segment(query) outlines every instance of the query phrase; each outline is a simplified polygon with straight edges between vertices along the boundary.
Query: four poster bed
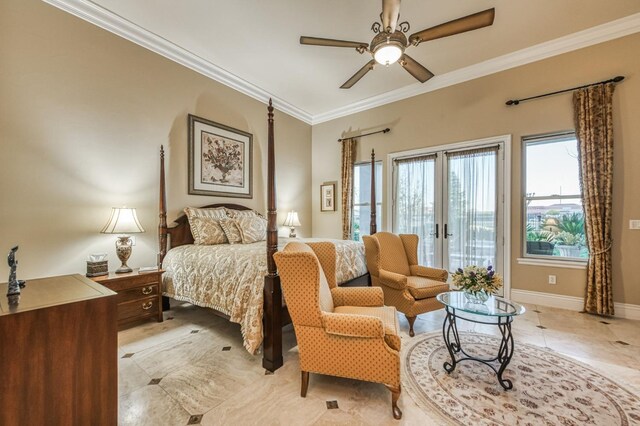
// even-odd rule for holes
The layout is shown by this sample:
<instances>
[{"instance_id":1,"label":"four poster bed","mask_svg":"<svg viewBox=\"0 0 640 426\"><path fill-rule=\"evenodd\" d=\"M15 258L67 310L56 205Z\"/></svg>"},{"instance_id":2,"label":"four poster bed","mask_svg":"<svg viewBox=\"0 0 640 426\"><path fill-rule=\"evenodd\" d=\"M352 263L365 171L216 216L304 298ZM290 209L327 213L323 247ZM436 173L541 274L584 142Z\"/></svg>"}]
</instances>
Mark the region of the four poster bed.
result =
<instances>
[{"instance_id":1,"label":"four poster bed","mask_svg":"<svg viewBox=\"0 0 640 426\"><path fill-rule=\"evenodd\" d=\"M268 204L266 230L266 257L264 251L264 241L240 244L195 245L188 217L184 214L175 220L176 226L167 227L167 218L164 158L164 151L162 147L160 155L159 248L159 262L166 271L163 278L164 305L167 309L169 297L212 309L215 313L241 325L244 345L249 352L255 353L261 343L263 348L263 367L271 372L283 365L282 348L282 327L291 322L283 299L278 272L272 255L289 240L281 238L279 242L276 203L273 105L270 100L268 110L267 185L268 189L267 200ZM336 245L338 282L345 284L367 285L368 276L362 243L352 241L330 240ZM198 209L223 211L231 215L261 215L244 206L236 204L212 204ZM375 193L374 154L372 151L372 205L375 206ZM370 233L376 233L375 207L371 211ZM301 241L313 241L317 239L304 239Z\"/></svg>"}]
</instances>

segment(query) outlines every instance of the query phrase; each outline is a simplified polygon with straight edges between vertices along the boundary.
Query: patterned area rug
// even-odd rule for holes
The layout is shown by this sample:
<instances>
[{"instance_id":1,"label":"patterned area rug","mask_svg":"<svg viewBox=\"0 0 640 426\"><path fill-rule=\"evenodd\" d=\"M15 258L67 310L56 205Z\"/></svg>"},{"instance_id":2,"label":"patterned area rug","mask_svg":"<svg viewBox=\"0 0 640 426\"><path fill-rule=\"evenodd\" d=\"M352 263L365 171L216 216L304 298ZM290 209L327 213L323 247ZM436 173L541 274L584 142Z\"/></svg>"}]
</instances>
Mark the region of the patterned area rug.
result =
<instances>
[{"instance_id":1,"label":"patterned area rug","mask_svg":"<svg viewBox=\"0 0 640 426\"><path fill-rule=\"evenodd\" d=\"M436 413L451 424L472 425L640 425L640 397L582 363L560 355L550 350L535 346L516 342L515 353L503 377L511 379L514 385L512 390L506 391L499 385L495 374L489 367L469 360L458 364L455 371L449 375L443 370L443 362L451 360L440 333L432 333L415 338L405 353L403 389L412 397L419 406L434 409L427 414ZM495 355L500 342L500 338L476 333L460 333L462 347L467 351L479 356Z\"/></svg>"}]
</instances>

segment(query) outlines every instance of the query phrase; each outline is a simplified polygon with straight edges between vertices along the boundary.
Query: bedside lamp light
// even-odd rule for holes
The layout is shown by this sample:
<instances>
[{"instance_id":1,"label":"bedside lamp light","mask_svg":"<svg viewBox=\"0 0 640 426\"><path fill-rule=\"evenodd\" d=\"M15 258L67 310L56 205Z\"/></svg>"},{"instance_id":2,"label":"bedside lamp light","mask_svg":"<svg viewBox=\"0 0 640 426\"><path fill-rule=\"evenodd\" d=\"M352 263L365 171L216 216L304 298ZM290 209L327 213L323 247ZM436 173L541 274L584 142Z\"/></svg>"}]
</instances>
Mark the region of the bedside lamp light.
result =
<instances>
[{"instance_id":1,"label":"bedside lamp light","mask_svg":"<svg viewBox=\"0 0 640 426\"><path fill-rule=\"evenodd\" d=\"M300 226L301 226L301 224L298 217L298 213L295 211L290 211L287 215L287 217L284 223L284 226L286 226L290 227L290 231L289 238L296 238L296 236L295 227Z\"/></svg>"},{"instance_id":2,"label":"bedside lamp light","mask_svg":"<svg viewBox=\"0 0 640 426\"><path fill-rule=\"evenodd\" d=\"M128 234L145 232L139 222L134 208L117 208L113 207L110 219L100 232L107 234L121 234L116 241L116 249L117 255L123 265L114 272L119 273L123 273L132 272L132 269L126 264L131 254L132 250L132 242Z\"/></svg>"}]
</instances>

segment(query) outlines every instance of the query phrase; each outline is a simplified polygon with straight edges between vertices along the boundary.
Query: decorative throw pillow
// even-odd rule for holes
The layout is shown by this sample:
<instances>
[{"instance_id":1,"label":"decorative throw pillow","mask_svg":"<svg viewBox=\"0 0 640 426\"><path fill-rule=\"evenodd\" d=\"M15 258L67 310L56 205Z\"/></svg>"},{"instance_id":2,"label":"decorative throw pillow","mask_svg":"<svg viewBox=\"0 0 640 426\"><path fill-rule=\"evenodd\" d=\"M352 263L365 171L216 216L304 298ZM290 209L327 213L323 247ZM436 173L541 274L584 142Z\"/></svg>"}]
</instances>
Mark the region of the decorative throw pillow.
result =
<instances>
[{"instance_id":1,"label":"decorative throw pillow","mask_svg":"<svg viewBox=\"0 0 640 426\"><path fill-rule=\"evenodd\" d=\"M194 244L199 245L207 245L224 244L228 242L227 238L219 222L219 219L196 217L189 221L191 228L192 234L194 237Z\"/></svg>"},{"instance_id":2,"label":"decorative throw pillow","mask_svg":"<svg viewBox=\"0 0 640 426\"><path fill-rule=\"evenodd\" d=\"M242 243L242 237L236 219L230 218L219 219L219 222L230 244Z\"/></svg>"},{"instance_id":3,"label":"decorative throw pillow","mask_svg":"<svg viewBox=\"0 0 640 426\"><path fill-rule=\"evenodd\" d=\"M226 217L226 211L223 207L217 208L200 208L186 207L184 211L188 219L191 231L194 238L194 244L198 245L219 244L226 243L227 239L218 222L221 219Z\"/></svg>"},{"instance_id":4,"label":"decorative throw pillow","mask_svg":"<svg viewBox=\"0 0 640 426\"><path fill-rule=\"evenodd\" d=\"M226 211L228 217L237 219L243 217L261 217L263 216L253 210L236 210L227 208Z\"/></svg>"},{"instance_id":5,"label":"decorative throw pillow","mask_svg":"<svg viewBox=\"0 0 640 426\"><path fill-rule=\"evenodd\" d=\"M258 216L248 216L246 217L241 217L236 219L241 235L243 244L247 244L266 240L267 220Z\"/></svg>"},{"instance_id":6,"label":"decorative throw pillow","mask_svg":"<svg viewBox=\"0 0 640 426\"><path fill-rule=\"evenodd\" d=\"M183 210L189 219L197 217L203 217L210 218L219 219L227 217L226 210L224 207L208 208L200 208L188 207Z\"/></svg>"}]
</instances>

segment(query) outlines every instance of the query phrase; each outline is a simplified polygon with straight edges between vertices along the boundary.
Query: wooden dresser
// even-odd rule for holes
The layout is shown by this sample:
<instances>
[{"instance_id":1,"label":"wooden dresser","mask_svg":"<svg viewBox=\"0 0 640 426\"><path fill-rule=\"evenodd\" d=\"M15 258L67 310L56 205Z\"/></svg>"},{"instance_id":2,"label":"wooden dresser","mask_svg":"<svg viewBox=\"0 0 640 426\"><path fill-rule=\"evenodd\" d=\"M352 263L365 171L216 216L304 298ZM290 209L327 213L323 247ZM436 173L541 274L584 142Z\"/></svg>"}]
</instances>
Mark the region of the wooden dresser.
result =
<instances>
[{"instance_id":1,"label":"wooden dresser","mask_svg":"<svg viewBox=\"0 0 640 426\"><path fill-rule=\"evenodd\" d=\"M6 283L0 284L0 378L0 425L46 424L51 425L117 425L117 354L116 293L80 275L68 275L27 281L17 306L8 306Z\"/></svg>"},{"instance_id":2,"label":"wooden dresser","mask_svg":"<svg viewBox=\"0 0 640 426\"><path fill-rule=\"evenodd\" d=\"M118 293L118 312L117 317L118 325L120 329L142 320L155 319L159 322L163 321L162 307L161 282L161 277L164 271L160 270L140 273L137 269L130 273L125 273L119 274L111 273L105 276L93 277L92 280Z\"/></svg>"}]
</instances>

